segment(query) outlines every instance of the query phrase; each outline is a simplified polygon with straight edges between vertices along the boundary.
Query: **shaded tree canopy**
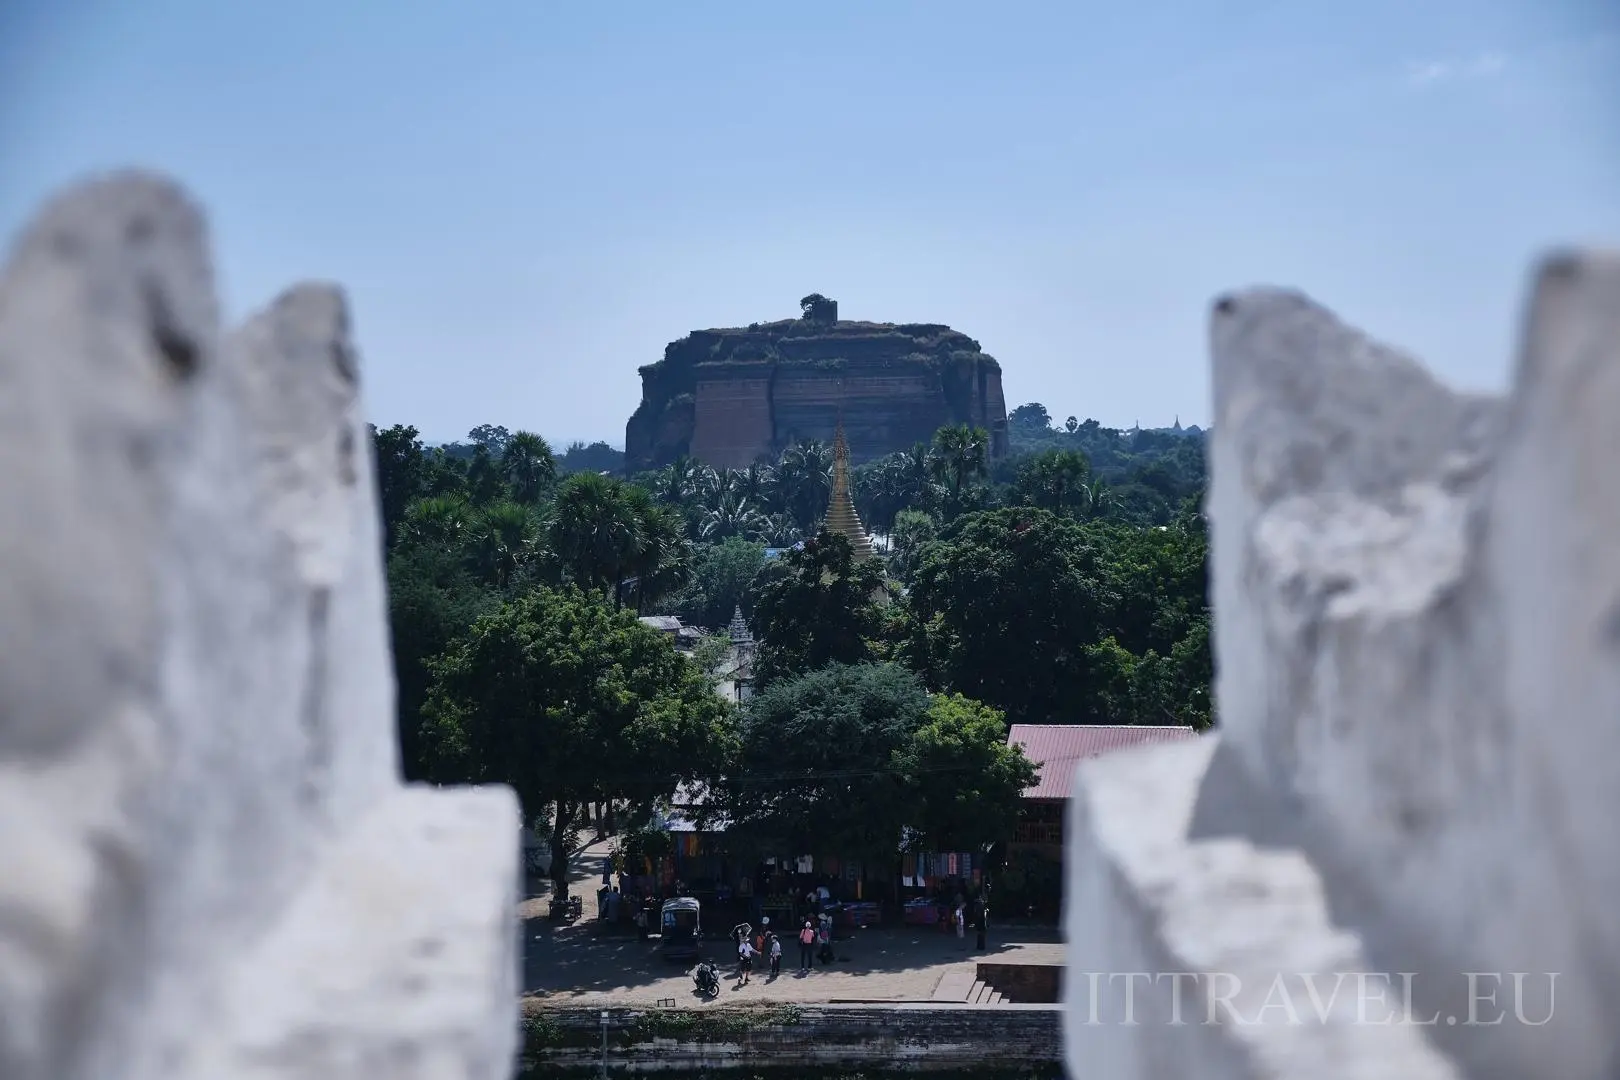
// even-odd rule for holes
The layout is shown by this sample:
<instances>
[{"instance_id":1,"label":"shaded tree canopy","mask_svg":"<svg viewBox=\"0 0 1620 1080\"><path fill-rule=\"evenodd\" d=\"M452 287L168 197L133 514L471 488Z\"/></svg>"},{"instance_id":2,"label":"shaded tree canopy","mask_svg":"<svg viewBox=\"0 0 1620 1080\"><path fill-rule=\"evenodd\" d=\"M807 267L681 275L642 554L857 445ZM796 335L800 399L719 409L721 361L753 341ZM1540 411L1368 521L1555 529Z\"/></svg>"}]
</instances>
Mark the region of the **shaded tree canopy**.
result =
<instances>
[{"instance_id":1,"label":"shaded tree canopy","mask_svg":"<svg viewBox=\"0 0 1620 1080\"><path fill-rule=\"evenodd\" d=\"M530 820L552 805L554 875L560 884L566 881L566 855L578 804L617 797L644 803L672 793L681 781L713 780L724 772L736 749L734 715L705 674L676 651L667 638L595 596L571 589L538 588L482 616L430 666L432 677L421 736L429 777L444 782L502 782L514 787Z\"/></svg>"}]
</instances>

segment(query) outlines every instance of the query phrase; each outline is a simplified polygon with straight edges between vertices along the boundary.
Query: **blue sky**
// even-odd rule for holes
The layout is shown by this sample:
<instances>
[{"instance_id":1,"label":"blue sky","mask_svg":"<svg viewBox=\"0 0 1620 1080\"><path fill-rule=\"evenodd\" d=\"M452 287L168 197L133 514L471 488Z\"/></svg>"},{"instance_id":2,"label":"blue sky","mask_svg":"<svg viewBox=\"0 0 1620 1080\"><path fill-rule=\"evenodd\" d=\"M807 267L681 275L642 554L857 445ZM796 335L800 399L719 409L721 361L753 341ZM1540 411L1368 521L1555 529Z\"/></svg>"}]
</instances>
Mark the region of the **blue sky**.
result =
<instances>
[{"instance_id":1,"label":"blue sky","mask_svg":"<svg viewBox=\"0 0 1620 1080\"><path fill-rule=\"evenodd\" d=\"M351 290L373 416L445 441L483 422L617 444L640 392L636 369L689 329L796 316L798 297L815 290L839 299L844 318L949 322L1002 360L1009 406L1029 400L1116 426L1208 421L1205 306L1220 289L1259 282L1297 286L1469 387L1504 385L1529 260L1550 243L1620 240L1620 5L1602 0L1186 0L1137 4L974 2L412 2L8 0L0 9L0 230L8 238L51 188L86 172L127 163L160 168L182 179L210 210L227 309L236 318L301 277L337 279Z\"/></svg>"}]
</instances>

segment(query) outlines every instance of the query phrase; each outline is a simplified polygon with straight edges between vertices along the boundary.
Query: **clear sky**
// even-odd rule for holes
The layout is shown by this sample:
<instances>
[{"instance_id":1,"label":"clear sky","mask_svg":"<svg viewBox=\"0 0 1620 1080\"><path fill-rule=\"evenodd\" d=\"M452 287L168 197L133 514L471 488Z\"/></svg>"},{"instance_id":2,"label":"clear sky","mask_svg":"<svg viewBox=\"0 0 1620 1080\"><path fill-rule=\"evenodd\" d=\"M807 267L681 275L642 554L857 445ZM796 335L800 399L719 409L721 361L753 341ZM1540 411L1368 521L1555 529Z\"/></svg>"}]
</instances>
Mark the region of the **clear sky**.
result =
<instances>
[{"instance_id":1,"label":"clear sky","mask_svg":"<svg viewBox=\"0 0 1620 1080\"><path fill-rule=\"evenodd\" d=\"M1208 422L1205 307L1218 290L1257 282L1297 286L1467 386L1503 386L1529 260L1549 243L1620 240L1620 4L1610 0L1154 0L1133 4L865 0L684 2L184 0L3 0L0 4L0 230L8 238L51 188L84 172L128 163L160 168L185 181L211 212L227 309L236 318L300 277L336 278L351 291L375 420L410 423L437 442L485 422L619 445L640 391L636 369L689 329L797 316L797 298L815 290L838 299L844 318L949 322L1002 361L1009 406L1029 400L1116 426Z\"/></svg>"}]
</instances>

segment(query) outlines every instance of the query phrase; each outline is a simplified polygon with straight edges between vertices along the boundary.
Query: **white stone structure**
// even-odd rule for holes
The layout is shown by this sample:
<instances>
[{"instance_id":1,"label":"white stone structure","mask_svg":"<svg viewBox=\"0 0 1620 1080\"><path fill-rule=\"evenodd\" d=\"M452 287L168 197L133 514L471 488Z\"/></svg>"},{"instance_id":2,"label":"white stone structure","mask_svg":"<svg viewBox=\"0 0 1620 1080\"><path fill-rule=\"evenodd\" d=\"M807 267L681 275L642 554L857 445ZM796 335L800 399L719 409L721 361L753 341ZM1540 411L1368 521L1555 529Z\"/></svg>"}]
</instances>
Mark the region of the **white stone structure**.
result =
<instances>
[{"instance_id":1,"label":"white stone structure","mask_svg":"<svg viewBox=\"0 0 1620 1080\"><path fill-rule=\"evenodd\" d=\"M230 338L222 338L203 217L178 188L160 178L130 174L95 181L61 195L18 240L0 282L0 830L0 1075L9 1080L509 1077L516 1047L517 801L507 789L431 790L400 783L373 467L343 295L323 285L294 288Z\"/></svg>"},{"instance_id":2,"label":"white stone structure","mask_svg":"<svg viewBox=\"0 0 1620 1080\"><path fill-rule=\"evenodd\" d=\"M1608 1080L1620 1075L1620 719L1620 330L1620 257L1572 254L1547 260L1535 280L1514 388L1505 400L1452 393L1405 356L1367 340L1297 293L1258 290L1218 300L1211 319L1215 404L1209 501L1220 736L1105 758L1083 766L1072 801L1067 1046L1073 1075L1123 1080L1194 1077L1545 1078Z\"/></svg>"}]
</instances>

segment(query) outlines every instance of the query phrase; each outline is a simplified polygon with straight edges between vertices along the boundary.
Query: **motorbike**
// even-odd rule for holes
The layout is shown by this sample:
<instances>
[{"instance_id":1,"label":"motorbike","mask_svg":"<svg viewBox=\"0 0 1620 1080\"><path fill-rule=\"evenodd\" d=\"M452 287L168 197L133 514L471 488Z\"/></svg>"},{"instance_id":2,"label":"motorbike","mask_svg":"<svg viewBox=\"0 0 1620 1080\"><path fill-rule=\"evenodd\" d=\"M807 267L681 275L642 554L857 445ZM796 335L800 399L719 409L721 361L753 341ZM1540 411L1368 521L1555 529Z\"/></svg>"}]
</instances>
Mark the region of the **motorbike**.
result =
<instances>
[{"instance_id":1,"label":"motorbike","mask_svg":"<svg viewBox=\"0 0 1620 1080\"><path fill-rule=\"evenodd\" d=\"M718 967L712 960L705 960L697 965L693 974L694 983L698 991L704 995L712 997L717 996L720 990L720 979Z\"/></svg>"}]
</instances>

